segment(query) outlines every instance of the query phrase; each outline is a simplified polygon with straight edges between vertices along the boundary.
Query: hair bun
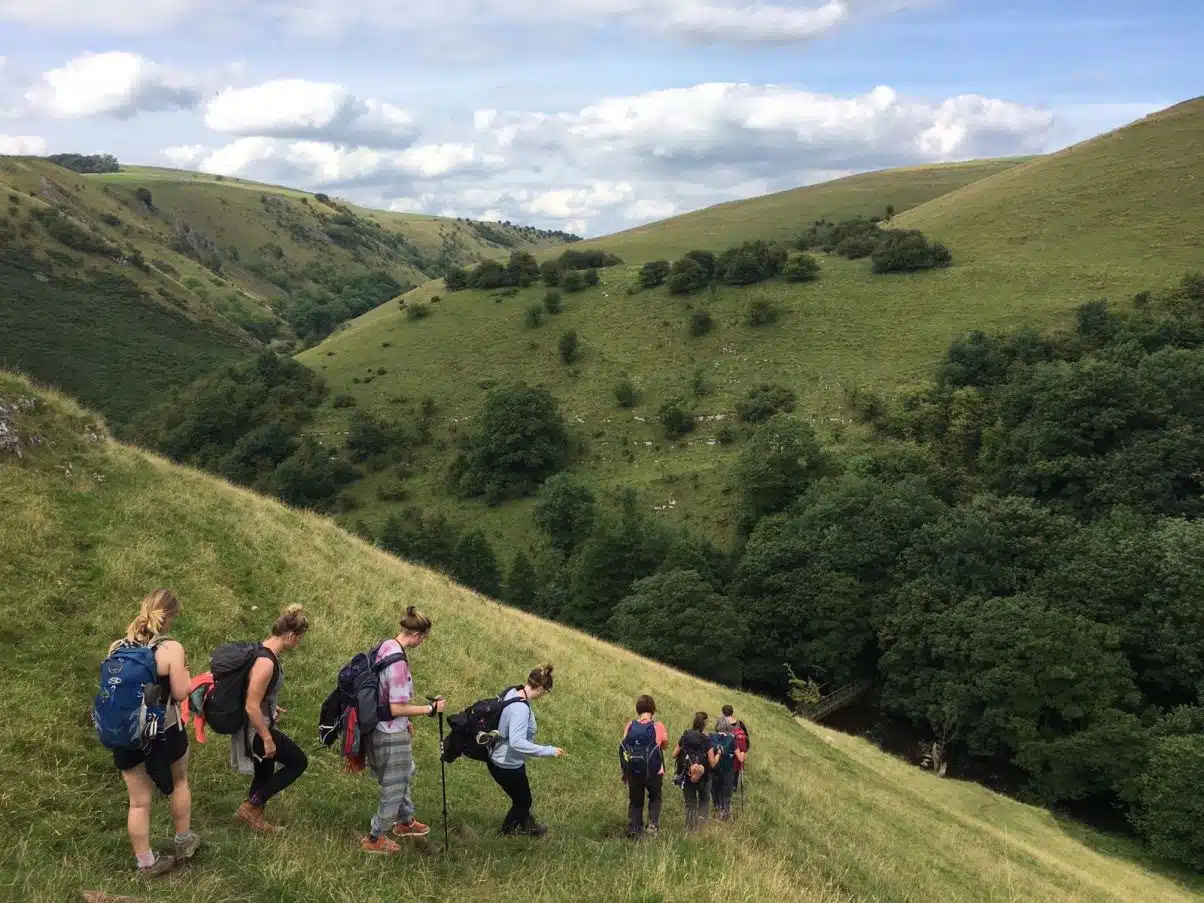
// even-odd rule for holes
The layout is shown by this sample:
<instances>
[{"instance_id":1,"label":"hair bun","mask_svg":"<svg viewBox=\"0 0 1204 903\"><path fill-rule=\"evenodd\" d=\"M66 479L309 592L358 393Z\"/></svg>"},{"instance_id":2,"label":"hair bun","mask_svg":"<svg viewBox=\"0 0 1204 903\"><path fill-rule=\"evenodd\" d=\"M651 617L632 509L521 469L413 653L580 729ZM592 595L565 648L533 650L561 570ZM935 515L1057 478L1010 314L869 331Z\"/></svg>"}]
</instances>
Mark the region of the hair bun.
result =
<instances>
[{"instance_id":1,"label":"hair bun","mask_svg":"<svg viewBox=\"0 0 1204 903\"><path fill-rule=\"evenodd\" d=\"M553 665L549 663L544 665L542 670L544 671L547 676L551 676L553 672Z\"/></svg>"},{"instance_id":2,"label":"hair bun","mask_svg":"<svg viewBox=\"0 0 1204 903\"><path fill-rule=\"evenodd\" d=\"M407 617L412 617L416 616L417 612L416 606L411 605L407 607L406 612Z\"/></svg>"}]
</instances>

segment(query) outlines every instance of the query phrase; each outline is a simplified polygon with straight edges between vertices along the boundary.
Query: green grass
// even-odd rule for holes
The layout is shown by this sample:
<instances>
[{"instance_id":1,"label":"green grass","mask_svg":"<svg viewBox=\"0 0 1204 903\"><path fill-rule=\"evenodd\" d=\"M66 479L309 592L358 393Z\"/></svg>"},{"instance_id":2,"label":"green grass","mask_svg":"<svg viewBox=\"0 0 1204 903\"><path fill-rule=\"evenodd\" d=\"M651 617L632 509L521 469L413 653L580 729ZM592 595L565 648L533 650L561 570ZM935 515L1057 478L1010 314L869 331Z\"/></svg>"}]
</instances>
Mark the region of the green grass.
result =
<instances>
[{"instance_id":1,"label":"green grass","mask_svg":"<svg viewBox=\"0 0 1204 903\"><path fill-rule=\"evenodd\" d=\"M888 203L899 213L989 176L1007 171L1030 158L992 159L875 171L749 199L729 202L591 240L575 246L604 248L632 264L658 259L674 259L693 249L719 249L748 240L789 241L819 216L838 219L856 216L883 215ZM549 251L541 256L555 256Z\"/></svg>"},{"instance_id":2,"label":"green grass","mask_svg":"<svg viewBox=\"0 0 1204 903\"><path fill-rule=\"evenodd\" d=\"M676 445L666 442L653 417L662 401L687 389L700 368L714 392L695 401L698 414L732 418L735 401L761 380L787 385L799 394L799 414L812 419L822 439L839 443L858 438L846 402L850 388L890 393L927 381L952 340L974 329L1000 330L1028 323L1051 328L1065 323L1075 307L1103 295L1124 306L1138 290L1161 288L1204 263L1197 235L1204 226L1204 141L1204 102L1194 102L1050 157L875 173L715 208L590 242L620 254L629 266L602 271L603 287L565 297L566 311L537 331L523 328L522 313L544 290L535 287L496 303L489 292L446 293L436 281L413 291L408 298L444 297L429 320L407 322L396 304L375 309L299 359L327 377L334 393L353 393L362 407L389 417L397 397L434 397L443 407L445 441L450 445L478 411L487 386L521 379L549 386L589 448L576 470L595 487L636 486L649 507L678 503L663 514L722 539L731 538L735 508L725 476L739 447L713 444L721 421L708 421ZM745 239L793 236L815 217L868 213L933 197L895 218L896 225L917 227L951 247L955 262L947 269L916 274L872 275L869 262L822 255L820 279L800 286L781 281L676 299L661 289L629 295L639 262L699 246L717 250ZM506 554L532 540L529 503L461 508L461 519L481 522ZM411 486L414 500L430 506L444 505L443 470L449 456L437 448ZM377 501L376 489L389 475L371 477L351 490L361 508L347 518L377 525L394 506ZM572 368L560 366L554 346L561 331L572 327L581 338L584 359ZM750 302L769 298L783 313L777 324L753 330L742 322ZM619 411L611 392L624 375L644 391L635 411ZM717 326L701 340L689 336L687 303L710 312ZM329 411L316 428L332 439L345 426L347 411ZM389 371L366 384L351 382L382 366Z\"/></svg>"},{"instance_id":3,"label":"green grass","mask_svg":"<svg viewBox=\"0 0 1204 903\"><path fill-rule=\"evenodd\" d=\"M0 667L0 774L5 816L0 822L0 896L29 903L64 903L94 889L168 903L327 901L336 903L518 896L527 901L842 901L1187 901L1201 888L1141 860L1132 846L965 783L941 780L882 754L863 741L797 722L777 705L703 682L569 630L499 606L361 543L321 518L295 511L103 438L97 420L66 400L0 373L0 401L35 396L40 405L17 415L18 432L47 440L0 462L0 578L6 590L0 628L7 652ZM148 891L132 878L122 782L86 722L98 664L110 639L120 634L145 590L162 584L178 590L185 609L174 630L198 670L215 643L259 636L285 602L304 601L314 625L301 647L286 659L283 724L311 755L311 770L271 806L288 831L279 841L249 835L232 821L247 782L229 769L225 737L191 749L194 826L206 841L194 863ZM393 629L400 608L412 602L423 608L436 623L432 639L412 657L419 693L446 692L455 708L520 678L537 661L557 664L557 690L538 704L541 740L566 747L566 758L531 765L537 813L552 829L543 842L503 841L492 833L506 806L500 792L476 763L458 762L447 770L453 841L449 856L365 859L354 846L376 804L372 780L340 774L337 757L314 740L317 709L341 661ZM613 749L636 694L652 692L674 736L694 710L733 702L754 732L746 811L735 823L687 838L676 792L667 793L662 837L636 847L618 838L626 809ZM424 721L416 739L418 816L440 828L435 725ZM165 805L158 801L153 835L160 844L170 837Z\"/></svg>"}]
</instances>

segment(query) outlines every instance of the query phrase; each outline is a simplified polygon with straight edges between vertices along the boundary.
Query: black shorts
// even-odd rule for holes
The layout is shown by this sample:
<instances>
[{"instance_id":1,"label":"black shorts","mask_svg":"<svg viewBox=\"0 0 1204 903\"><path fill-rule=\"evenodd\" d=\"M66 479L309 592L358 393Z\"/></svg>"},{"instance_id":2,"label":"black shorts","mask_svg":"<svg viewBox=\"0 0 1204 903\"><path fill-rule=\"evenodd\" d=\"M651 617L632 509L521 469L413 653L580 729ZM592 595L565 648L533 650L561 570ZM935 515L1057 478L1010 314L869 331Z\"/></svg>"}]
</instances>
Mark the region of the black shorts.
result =
<instances>
[{"instance_id":1,"label":"black shorts","mask_svg":"<svg viewBox=\"0 0 1204 903\"><path fill-rule=\"evenodd\" d=\"M151 743L149 749L117 750L113 753L114 764L119 771L125 772L145 763L148 774L159 790L165 795L170 795L174 788L171 772L171 765L180 760L188 751L188 739L186 730L182 727L170 728L160 737Z\"/></svg>"}]
</instances>

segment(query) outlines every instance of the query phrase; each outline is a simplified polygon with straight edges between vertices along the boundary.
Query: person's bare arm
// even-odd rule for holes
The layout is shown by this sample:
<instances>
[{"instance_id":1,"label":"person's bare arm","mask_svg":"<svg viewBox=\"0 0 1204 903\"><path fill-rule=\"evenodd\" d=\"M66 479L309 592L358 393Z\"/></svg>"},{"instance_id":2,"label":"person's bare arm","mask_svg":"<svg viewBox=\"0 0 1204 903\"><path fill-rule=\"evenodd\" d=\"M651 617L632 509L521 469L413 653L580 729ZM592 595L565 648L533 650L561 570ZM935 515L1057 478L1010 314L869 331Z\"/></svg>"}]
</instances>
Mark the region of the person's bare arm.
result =
<instances>
[{"instance_id":1,"label":"person's bare arm","mask_svg":"<svg viewBox=\"0 0 1204 903\"><path fill-rule=\"evenodd\" d=\"M414 717L431 715L431 704L390 703L390 712L393 717ZM441 698L434 703L436 712L445 711L447 701Z\"/></svg>"},{"instance_id":2,"label":"person's bare arm","mask_svg":"<svg viewBox=\"0 0 1204 903\"><path fill-rule=\"evenodd\" d=\"M269 658L261 657L254 664L249 675L245 710L248 721L262 741L265 749L265 757L272 758L275 752L275 745L266 719L262 711L262 704L274 672L273 662Z\"/></svg>"},{"instance_id":3,"label":"person's bare arm","mask_svg":"<svg viewBox=\"0 0 1204 903\"><path fill-rule=\"evenodd\" d=\"M181 702L188 696L191 679L188 671L185 651L180 643L172 639L161 644L156 650L155 656L159 674L169 678L170 691L173 701Z\"/></svg>"},{"instance_id":4,"label":"person's bare arm","mask_svg":"<svg viewBox=\"0 0 1204 903\"><path fill-rule=\"evenodd\" d=\"M712 747L712 748L708 750L708 761L711 769L714 769L718 767L720 756L718 751Z\"/></svg>"}]
</instances>

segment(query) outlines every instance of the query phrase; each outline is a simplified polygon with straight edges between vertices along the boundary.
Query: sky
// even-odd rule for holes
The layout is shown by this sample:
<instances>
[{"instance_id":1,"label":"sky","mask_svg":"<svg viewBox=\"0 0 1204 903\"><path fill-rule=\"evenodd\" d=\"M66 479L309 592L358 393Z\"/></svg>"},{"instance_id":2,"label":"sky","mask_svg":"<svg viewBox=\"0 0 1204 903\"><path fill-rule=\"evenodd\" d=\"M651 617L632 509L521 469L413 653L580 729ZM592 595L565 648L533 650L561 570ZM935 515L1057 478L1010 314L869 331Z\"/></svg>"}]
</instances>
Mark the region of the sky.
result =
<instances>
[{"instance_id":1,"label":"sky","mask_svg":"<svg viewBox=\"0 0 1204 903\"><path fill-rule=\"evenodd\" d=\"M598 236L712 204L885 167L1054 151L1203 93L1204 4L1196 0L1042 0L256 0L0 0L0 154L113 153L124 163L174 166L298 187L392 210L510 221Z\"/></svg>"}]
</instances>

